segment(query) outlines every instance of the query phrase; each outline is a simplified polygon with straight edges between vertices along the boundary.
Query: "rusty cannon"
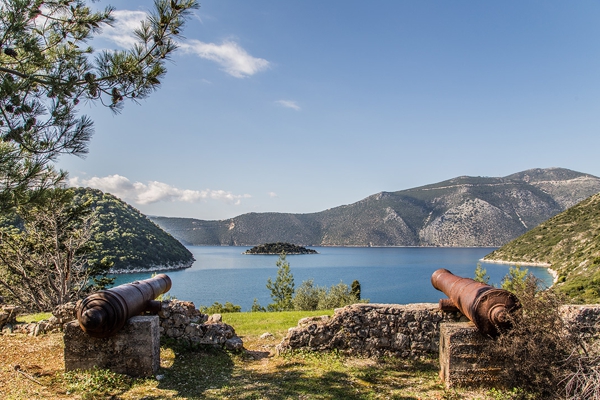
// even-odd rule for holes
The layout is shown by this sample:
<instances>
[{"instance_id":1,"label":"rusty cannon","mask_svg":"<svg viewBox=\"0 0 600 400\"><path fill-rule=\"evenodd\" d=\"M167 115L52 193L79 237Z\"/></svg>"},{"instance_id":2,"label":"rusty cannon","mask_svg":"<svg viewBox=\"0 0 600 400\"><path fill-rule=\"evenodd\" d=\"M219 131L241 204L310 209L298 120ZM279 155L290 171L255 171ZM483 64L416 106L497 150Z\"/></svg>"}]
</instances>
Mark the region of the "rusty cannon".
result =
<instances>
[{"instance_id":1,"label":"rusty cannon","mask_svg":"<svg viewBox=\"0 0 600 400\"><path fill-rule=\"evenodd\" d=\"M166 274L159 274L152 278L121 285L107 290L102 290L87 297L80 302L77 308L77 317L80 327L89 335L96 338L104 338L114 335L124 326L128 319L146 312L156 313L160 311L161 303L154 300L160 295L169 291L171 287L171 280Z\"/></svg>"},{"instance_id":2,"label":"rusty cannon","mask_svg":"<svg viewBox=\"0 0 600 400\"><path fill-rule=\"evenodd\" d=\"M489 336L496 336L501 332L511 328L511 320L510 315L520 308L520 304L516 296L511 292L493 287L471 279L457 276L445 269L438 269L432 274L431 282L434 287L447 295L450 299L440 299L439 306L442 311L459 311L472 321L480 332Z\"/></svg>"}]
</instances>

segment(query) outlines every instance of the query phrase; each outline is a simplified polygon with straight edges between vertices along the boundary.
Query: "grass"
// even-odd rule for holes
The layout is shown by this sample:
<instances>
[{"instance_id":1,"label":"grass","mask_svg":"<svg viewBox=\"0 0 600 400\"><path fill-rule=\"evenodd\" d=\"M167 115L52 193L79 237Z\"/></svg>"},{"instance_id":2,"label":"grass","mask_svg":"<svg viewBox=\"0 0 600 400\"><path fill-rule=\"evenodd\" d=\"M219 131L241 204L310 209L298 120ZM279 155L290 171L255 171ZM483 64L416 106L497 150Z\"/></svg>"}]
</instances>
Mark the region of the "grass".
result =
<instances>
[{"instance_id":1,"label":"grass","mask_svg":"<svg viewBox=\"0 0 600 400\"><path fill-rule=\"evenodd\" d=\"M223 314L224 320L235 327L239 335L243 337L246 350L240 353L230 353L214 347L189 348L175 343L164 343L161 349L161 366L158 378L136 379L102 370L64 372L62 334L50 334L33 337L18 334L1 336L0 351L4 359L0 366L0 391L5 399L153 399L401 399L497 399L499 391L473 390L445 390L438 378L439 367L436 359L408 360L391 358L375 359L345 356L337 352L318 353L297 351L281 356L274 355L274 349L291 325L295 327L299 318L314 315L323 315L327 312L245 313ZM260 335L268 330L275 337L262 339ZM15 371L16 364L23 373Z\"/></svg>"},{"instance_id":2,"label":"grass","mask_svg":"<svg viewBox=\"0 0 600 400\"><path fill-rule=\"evenodd\" d=\"M22 315L17 316L16 320L19 322L26 323L39 322L43 320L48 320L51 316L52 318L52 313L48 312L43 312L41 313Z\"/></svg>"}]
</instances>

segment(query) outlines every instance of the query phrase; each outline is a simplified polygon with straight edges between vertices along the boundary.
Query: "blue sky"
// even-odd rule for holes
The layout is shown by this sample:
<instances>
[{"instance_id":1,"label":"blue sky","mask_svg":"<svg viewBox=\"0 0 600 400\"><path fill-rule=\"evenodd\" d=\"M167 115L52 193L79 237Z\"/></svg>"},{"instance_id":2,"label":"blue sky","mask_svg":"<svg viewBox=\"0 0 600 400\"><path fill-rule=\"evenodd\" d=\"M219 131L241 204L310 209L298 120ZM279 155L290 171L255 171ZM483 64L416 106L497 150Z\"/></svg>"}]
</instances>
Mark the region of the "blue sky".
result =
<instances>
[{"instance_id":1,"label":"blue sky","mask_svg":"<svg viewBox=\"0 0 600 400\"><path fill-rule=\"evenodd\" d=\"M249 212L314 212L360 200L377 192L407 189L460 176L504 176L530 168L562 167L600 176L600 2L528 1L485 2L465 1L251 1L205 0L186 25L180 47L159 90L138 105L129 102L119 116L100 106L83 106L81 111L95 120L95 133L86 159L63 156L57 166L68 171L72 184L96 187L115 194L147 214L221 220ZM128 41L124 29L152 6L150 1L93 2L93 6L115 5L118 24L93 42L95 48L117 48Z\"/></svg>"}]
</instances>

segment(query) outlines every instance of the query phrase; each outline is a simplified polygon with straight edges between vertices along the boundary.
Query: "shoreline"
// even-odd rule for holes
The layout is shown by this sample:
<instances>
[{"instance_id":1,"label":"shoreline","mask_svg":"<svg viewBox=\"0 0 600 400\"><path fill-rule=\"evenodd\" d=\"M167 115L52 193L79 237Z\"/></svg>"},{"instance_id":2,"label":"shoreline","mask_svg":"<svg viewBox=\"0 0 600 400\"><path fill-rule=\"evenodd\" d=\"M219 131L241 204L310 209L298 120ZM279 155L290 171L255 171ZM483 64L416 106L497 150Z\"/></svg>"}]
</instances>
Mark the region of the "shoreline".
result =
<instances>
[{"instance_id":1,"label":"shoreline","mask_svg":"<svg viewBox=\"0 0 600 400\"><path fill-rule=\"evenodd\" d=\"M191 267L195 260L184 262L172 265L168 265L152 266L145 268L119 269L113 270L114 269L109 270L108 274L116 274L114 275L123 274L138 273L153 272L172 271L177 270L186 269Z\"/></svg>"},{"instance_id":2,"label":"shoreline","mask_svg":"<svg viewBox=\"0 0 600 400\"><path fill-rule=\"evenodd\" d=\"M558 272L552 268L550 263L532 262L520 262L501 260L493 259L495 260L490 260L482 258L482 259L478 260L483 263L501 264L510 265L515 265L531 267L535 267L546 268L548 272L553 278L553 285L557 283L558 279Z\"/></svg>"}]
</instances>

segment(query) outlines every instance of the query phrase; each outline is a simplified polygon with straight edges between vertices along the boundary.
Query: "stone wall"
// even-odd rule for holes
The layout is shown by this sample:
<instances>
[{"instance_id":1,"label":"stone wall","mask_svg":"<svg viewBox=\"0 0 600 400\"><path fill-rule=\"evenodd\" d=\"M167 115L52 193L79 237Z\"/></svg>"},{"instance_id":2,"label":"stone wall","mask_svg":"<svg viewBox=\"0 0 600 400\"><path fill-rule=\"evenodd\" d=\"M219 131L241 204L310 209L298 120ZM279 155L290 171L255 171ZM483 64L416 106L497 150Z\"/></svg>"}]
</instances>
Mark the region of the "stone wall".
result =
<instances>
[{"instance_id":1,"label":"stone wall","mask_svg":"<svg viewBox=\"0 0 600 400\"><path fill-rule=\"evenodd\" d=\"M439 311L437 303L418 303L405 305L385 304L356 304L335 310L334 316L310 317L300 320L297 327L290 328L285 338L276 348L279 353L295 349L305 349L317 351L338 349L348 354L367 356L390 356L412 358L437 352L439 347L439 338L440 322L455 322L467 320L459 313L444 313Z\"/></svg>"},{"instance_id":2,"label":"stone wall","mask_svg":"<svg viewBox=\"0 0 600 400\"><path fill-rule=\"evenodd\" d=\"M334 310L334 316L310 317L300 320L297 327L290 328L285 338L276 348L279 353L295 349L305 349L315 351L338 349L348 354L366 356L392 356L410 358L437 353L439 349L440 324L446 322L462 322L469 321L459 313L444 313L439 311L437 303L421 303L404 305L384 304L357 304ZM585 335L594 336L600 332L600 305L565 305L561 310L568 328L577 330Z\"/></svg>"},{"instance_id":3,"label":"stone wall","mask_svg":"<svg viewBox=\"0 0 600 400\"><path fill-rule=\"evenodd\" d=\"M233 327L222 322L220 314L206 315L197 310L192 302L180 301L178 300L162 301L162 308L158 315L160 318L160 332L161 336L184 342L190 344L205 344L218 345L230 350L241 350L243 347L243 341L237 336Z\"/></svg>"},{"instance_id":4,"label":"stone wall","mask_svg":"<svg viewBox=\"0 0 600 400\"><path fill-rule=\"evenodd\" d=\"M195 307L194 303L176 300L162 301L159 317L160 325L159 329L161 337L182 341L188 344L207 344L221 346L229 350L239 350L243 348L243 342L236 334L233 327L222 322L220 314L209 315L203 314ZM16 333L28 334L32 336L48 332L61 330L64 325L76 319L76 303L67 303L56 308L52 311L53 316L46 320L35 323L20 324L15 322L16 312L0 311L0 332L5 334Z\"/></svg>"}]
</instances>

